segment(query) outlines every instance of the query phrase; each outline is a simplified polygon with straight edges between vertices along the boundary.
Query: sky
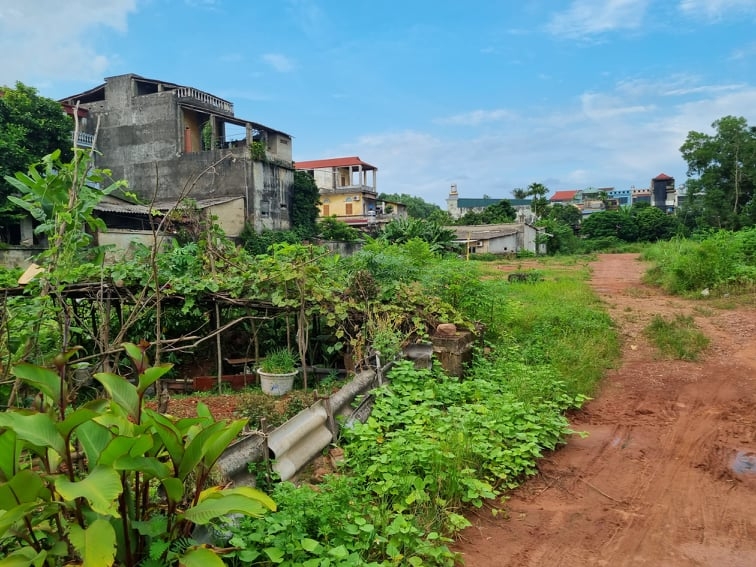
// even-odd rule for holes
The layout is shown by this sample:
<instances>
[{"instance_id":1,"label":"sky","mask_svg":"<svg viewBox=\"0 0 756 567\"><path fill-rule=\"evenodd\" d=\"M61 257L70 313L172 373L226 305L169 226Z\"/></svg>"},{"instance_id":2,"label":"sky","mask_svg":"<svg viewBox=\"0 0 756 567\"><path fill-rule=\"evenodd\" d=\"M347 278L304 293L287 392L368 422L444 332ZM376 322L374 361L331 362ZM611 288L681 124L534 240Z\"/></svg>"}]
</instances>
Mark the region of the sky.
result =
<instances>
[{"instance_id":1,"label":"sky","mask_svg":"<svg viewBox=\"0 0 756 567\"><path fill-rule=\"evenodd\" d=\"M443 208L451 186L456 183L460 197L510 198L513 190L537 182L554 191L593 187L644 188L662 171L684 184L688 169L678 150L691 130L713 134L712 122L727 115L741 116L756 126L756 0L531 0L524 2L494 0L141 0L0 0L0 85L25 84L56 100L102 85L105 77L128 73L193 87L234 102L235 116L292 134L294 161L356 156L377 168L377 191L418 196Z\"/></svg>"}]
</instances>

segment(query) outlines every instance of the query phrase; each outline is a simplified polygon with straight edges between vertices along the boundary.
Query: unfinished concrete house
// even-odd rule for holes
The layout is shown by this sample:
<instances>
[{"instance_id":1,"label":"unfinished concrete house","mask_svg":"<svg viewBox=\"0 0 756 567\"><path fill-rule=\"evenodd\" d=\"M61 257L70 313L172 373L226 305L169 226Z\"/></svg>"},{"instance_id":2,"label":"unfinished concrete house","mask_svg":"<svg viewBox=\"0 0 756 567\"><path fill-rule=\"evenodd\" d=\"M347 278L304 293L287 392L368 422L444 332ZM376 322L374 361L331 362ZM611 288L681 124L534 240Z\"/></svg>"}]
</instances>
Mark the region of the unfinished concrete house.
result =
<instances>
[{"instance_id":1,"label":"unfinished concrete house","mask_svg":"<svg viewBox=\"0 0 756 567\"><path fill-rule=\"evenodd\" d=\"M145 78L133 73L106 78L104 84L61 100L63 107L71 112L78 106L81 132L95 136L96 167L111 169L114 179L127 179L130 189L145 203L163 211L181 199L195 200L201 209L205 203L233 202L234 220L226 219L217 211L219 223L230 237L238 236L244 223L239 223L239 213L259 231L263 229L286 229L290 227L289 212L293 180L292 139L290 135L257 123L235 117L233 103L195 88Z\"/></svg>"}]
</instances>

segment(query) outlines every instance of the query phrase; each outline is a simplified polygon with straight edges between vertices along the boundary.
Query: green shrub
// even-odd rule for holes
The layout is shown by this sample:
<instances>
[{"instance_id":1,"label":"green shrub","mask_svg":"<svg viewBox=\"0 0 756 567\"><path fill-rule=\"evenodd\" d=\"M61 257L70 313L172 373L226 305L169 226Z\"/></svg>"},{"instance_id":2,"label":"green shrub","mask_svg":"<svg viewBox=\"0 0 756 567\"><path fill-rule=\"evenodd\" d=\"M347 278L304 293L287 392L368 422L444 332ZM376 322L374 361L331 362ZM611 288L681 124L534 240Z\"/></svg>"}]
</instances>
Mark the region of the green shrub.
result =
<instances>
[{"instance_id":1,"label":"green shrub","mask_svg":"<svg viewBox=\"0 0 756 567\"><path fill-rule=\"evenodd\" d=\"M109 399L96 399L76 408L68 407L67 361L76 349L56 357L54 370L24 363L13 366L12 373L28 387L38 391L33 409L10 409L0 414L0 543L6 564L21 566L70 564L135 566L140 564L183 565L199 564L217 567L224 565L215 551L191 539L193 526L210 525L217 519L232 513L259 516L276 507L273 501L262 492L246 487L223 490L220 486L204 492L214 463L245 425L245 420L215 421L204 403L197 406L197 418L174 420L143 407L144 392L170 369L170 365L149 366L144 345L124 344L138 375L136 386L117 374L99 373L94 376L108 394Z\"/></svg>"}]
</instances>

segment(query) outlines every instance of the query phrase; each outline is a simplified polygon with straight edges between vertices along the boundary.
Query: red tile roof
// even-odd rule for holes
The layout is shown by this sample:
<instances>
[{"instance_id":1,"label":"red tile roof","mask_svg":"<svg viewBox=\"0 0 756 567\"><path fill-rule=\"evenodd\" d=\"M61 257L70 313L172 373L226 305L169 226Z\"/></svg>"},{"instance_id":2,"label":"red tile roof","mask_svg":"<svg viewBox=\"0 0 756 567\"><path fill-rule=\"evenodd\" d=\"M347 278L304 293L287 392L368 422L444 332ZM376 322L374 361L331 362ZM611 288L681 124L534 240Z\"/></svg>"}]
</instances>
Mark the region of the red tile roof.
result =
<instances>
[{"instance_id":1,"label":"red tile roof","mask_svg":"<svg viewBox=\"0 0 756 567\"><path fill-rule=\"evenodd\" d=\"M318 160L300 161L295 161L295 169L300 170L320 169L324 168L339 167L362 166L362 170L376 170L378 168L362 161L357 155L352 157L343 157Z\"/></svg>"},{"instance_id":2,"label":"red tile roof","mask_svg":"<svg viewBox=\"0 0 756 567\"><path fill-rule=\"evenodd\" d=\"M569 201L573 200L575 196L578 192L577 190L563 190L561 191L557 191L550 197L550 201L555 202L560 202Z\"/></svg>"},{"instance_id":3,"label":"red tile roof","mask_svg":"<svg viewBox=\"0 0 756 567\"><path fill-rule=\"evenodd\" d=\"M668 180L675 179L670 176L669 176L664 173L661 173L652 180Z\"/></svg>"}]
</instances>

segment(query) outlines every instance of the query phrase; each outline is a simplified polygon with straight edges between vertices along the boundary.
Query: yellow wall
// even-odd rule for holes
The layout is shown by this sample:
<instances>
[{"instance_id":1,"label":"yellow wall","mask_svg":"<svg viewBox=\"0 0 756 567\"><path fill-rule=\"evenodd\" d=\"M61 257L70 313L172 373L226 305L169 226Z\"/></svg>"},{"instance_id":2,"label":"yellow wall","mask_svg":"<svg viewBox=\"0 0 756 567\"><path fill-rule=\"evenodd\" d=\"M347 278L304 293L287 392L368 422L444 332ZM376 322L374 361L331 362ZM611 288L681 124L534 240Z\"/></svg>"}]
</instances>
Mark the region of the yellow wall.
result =
<instances>
[{"instance_id":1,"label":"yellow wall","mask_svg":"<svg viewBox=\"0 0 756 567\"><path fill-rule=\"evenodd\" d=\"M324 205L328 205L328 216L336 215L338 217L350 216L347 213L347 199L351 199L350 203L352 206L351 216L364 216L363 207L363 197L358 194L347 194L321 193L320 198L321 203L320 208L320 216L324 216ZM356 196L360 200L355 200Z\"/></svg>"}]
</instances>

